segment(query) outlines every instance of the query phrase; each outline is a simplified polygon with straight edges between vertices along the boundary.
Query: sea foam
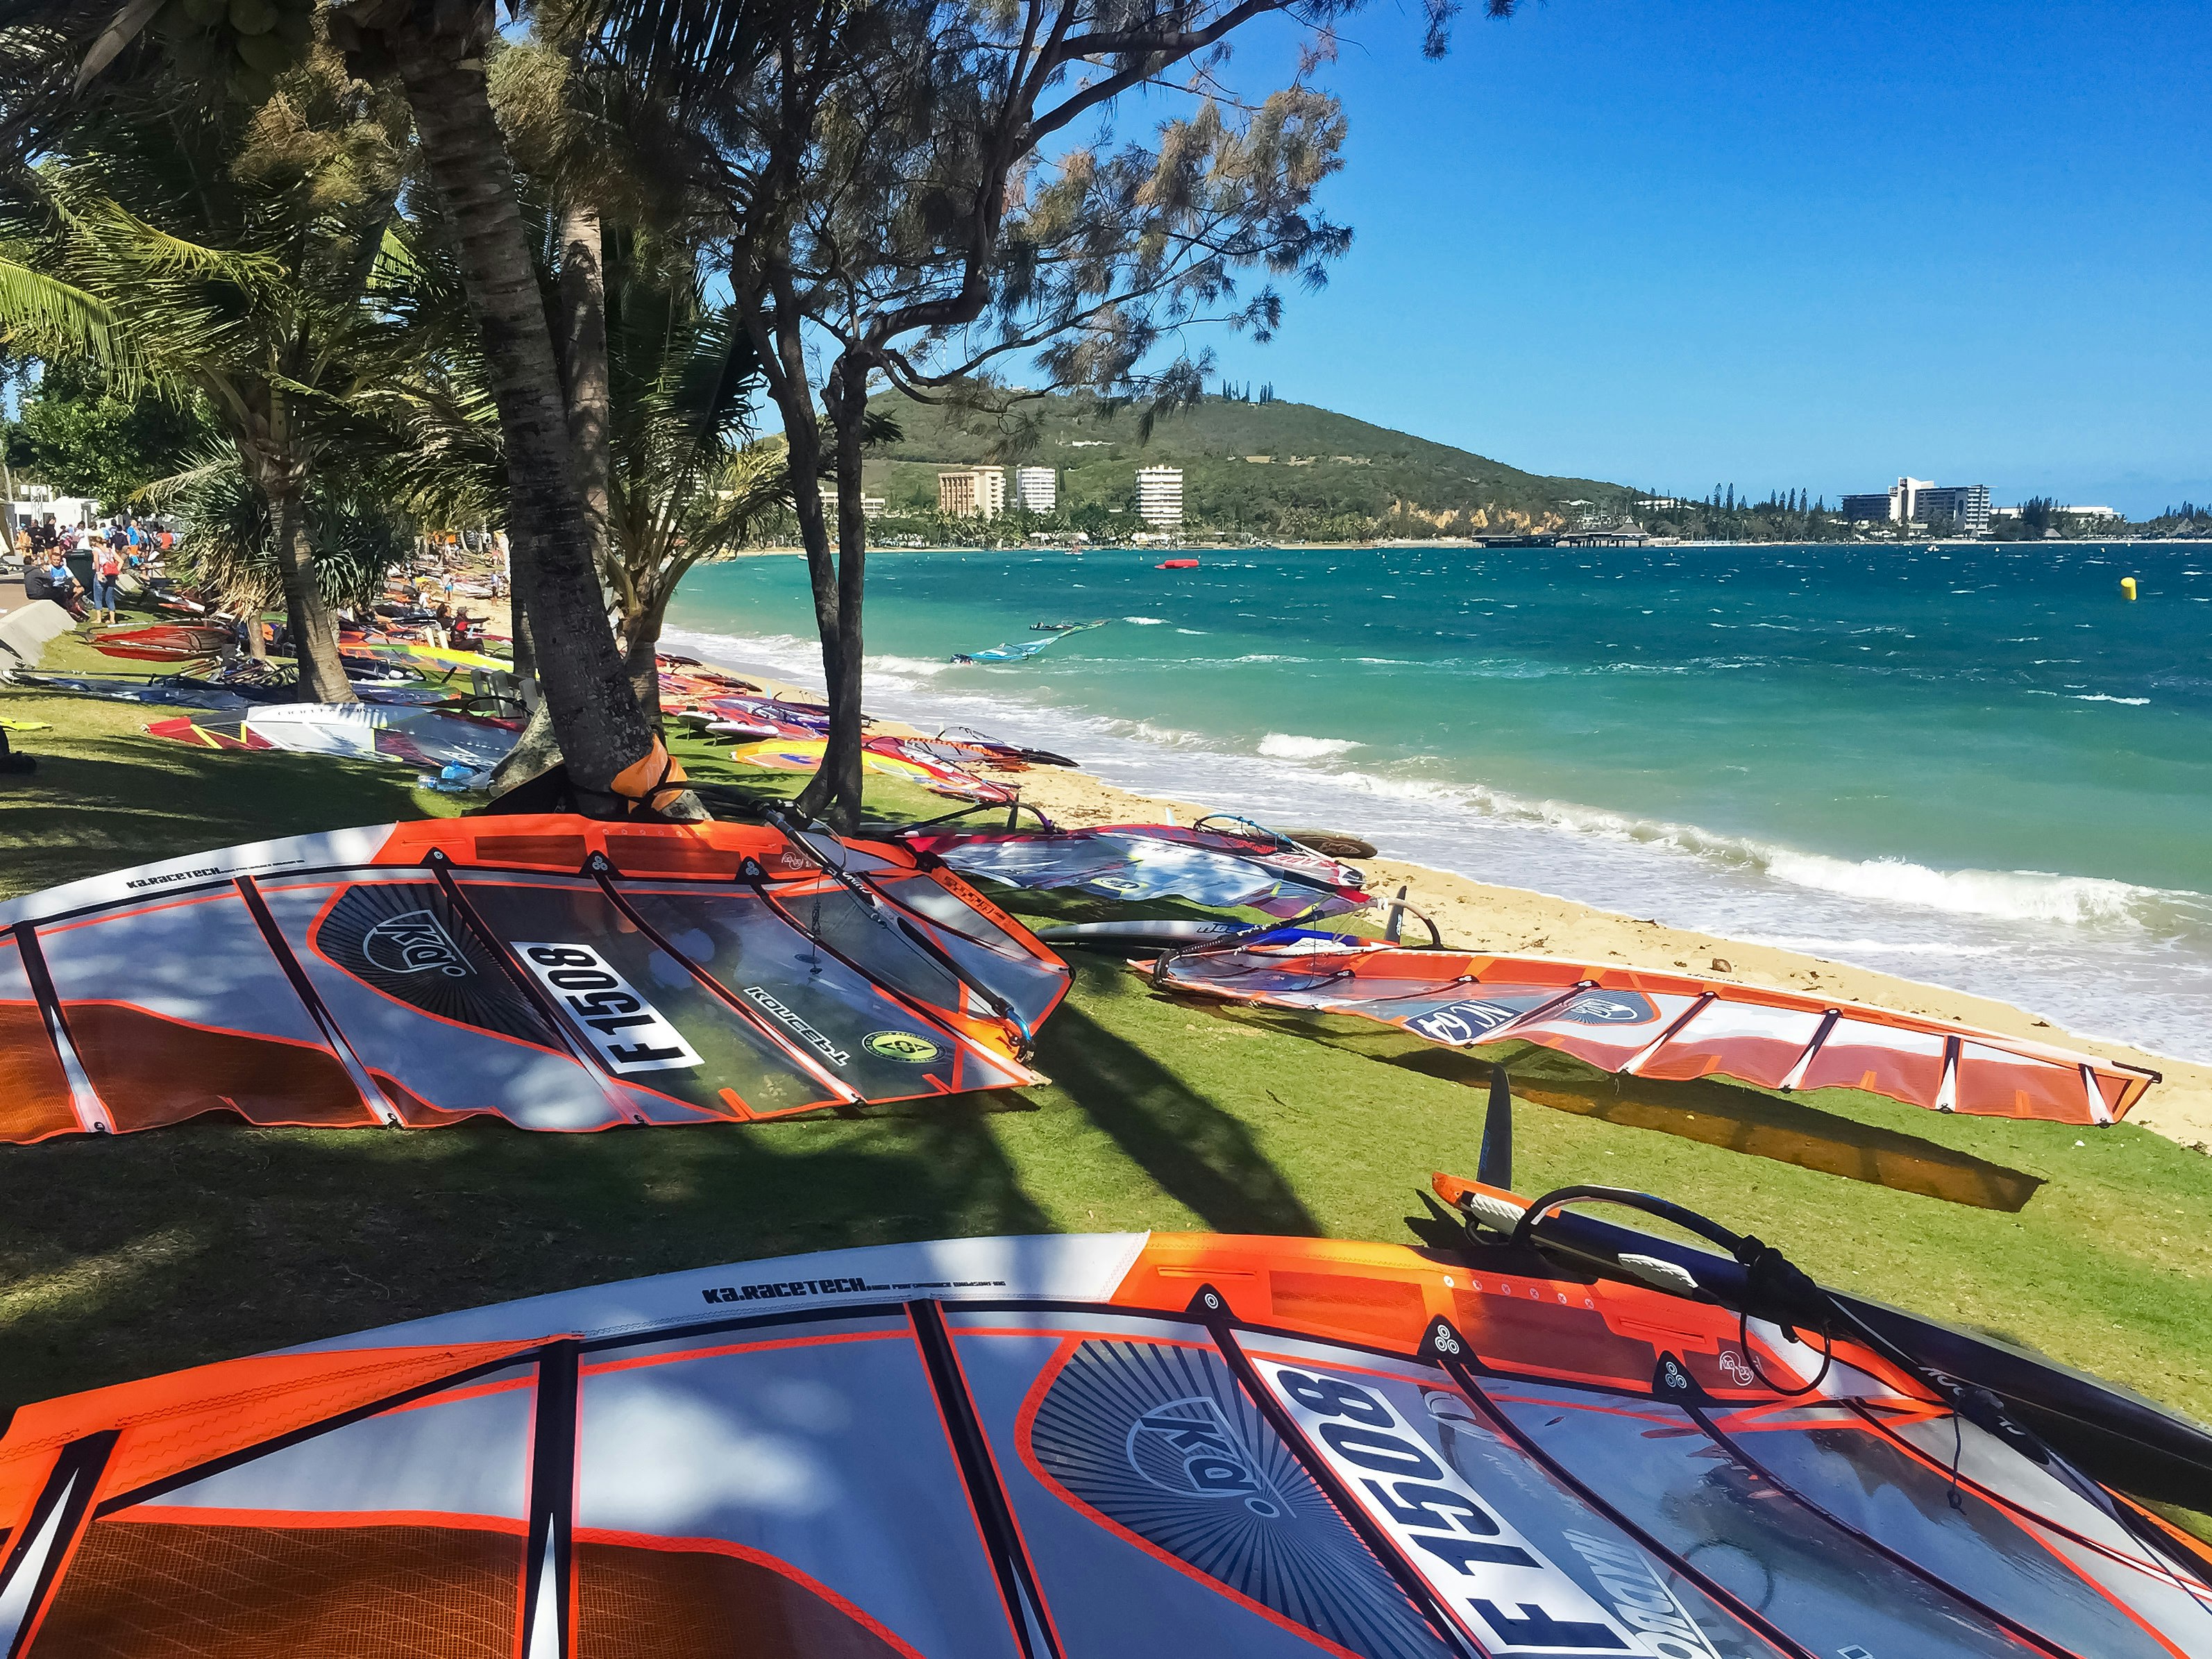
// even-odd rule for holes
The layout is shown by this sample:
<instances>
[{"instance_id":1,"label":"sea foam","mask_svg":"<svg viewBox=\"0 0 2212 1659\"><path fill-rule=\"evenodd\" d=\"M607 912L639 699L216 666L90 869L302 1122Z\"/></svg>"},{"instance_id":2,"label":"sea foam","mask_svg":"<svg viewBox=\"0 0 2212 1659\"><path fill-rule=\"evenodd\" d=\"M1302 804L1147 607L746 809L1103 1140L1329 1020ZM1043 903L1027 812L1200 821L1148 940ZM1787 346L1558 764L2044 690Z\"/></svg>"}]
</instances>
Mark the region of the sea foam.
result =
<instances>
[{"instance_id":1,"label":"sea foam","mask_svg":"<svg viewBox=\"0 0 2212 1659\"><path fill-rule=\"evenodd\" d=\"M1271 732L1263 737L1258 745L1258 753L1269 758L1288 760L1308 760L1330 757L1362 746L1358 741L1275 732Z\"/></svg>"}]
</instances>

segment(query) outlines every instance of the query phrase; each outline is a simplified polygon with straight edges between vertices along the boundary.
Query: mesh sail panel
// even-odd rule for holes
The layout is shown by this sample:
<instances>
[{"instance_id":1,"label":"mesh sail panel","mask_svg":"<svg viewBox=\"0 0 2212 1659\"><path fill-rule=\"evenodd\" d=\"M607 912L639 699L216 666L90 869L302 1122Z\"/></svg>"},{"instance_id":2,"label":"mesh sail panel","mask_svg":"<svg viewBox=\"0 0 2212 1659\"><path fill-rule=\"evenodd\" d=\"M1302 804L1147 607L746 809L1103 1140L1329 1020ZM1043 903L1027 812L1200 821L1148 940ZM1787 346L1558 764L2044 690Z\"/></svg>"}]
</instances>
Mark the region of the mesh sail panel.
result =
<instances>
[{"instance_id":1,"label":"mesh sail panel","mask_svg":"<svg viewBox=\"0 0 2212 1659\"><path fill-rule=\"evenodd\" d=\"M577 1659L903 1659L910 1653L804 1583L753 1560L716 1552L656 1549L578 1539L574 1554L578 1601Z\"/></svg>"},{"instance_id":2,"label":"mesh sail panel","mask_svg":"<svg viewBox=\"0 0 2212 1659\"><path fill-rule=\"evenodd\" d=\"M108 1520L90 1527L35 1640L40 1659L262 1659L313 1655L321 1659L512 1659L523 1540L511 1534L449 1527L391 1526L294 1528L256 1525L179 1524Z\"/></svg>"}]
</instances>

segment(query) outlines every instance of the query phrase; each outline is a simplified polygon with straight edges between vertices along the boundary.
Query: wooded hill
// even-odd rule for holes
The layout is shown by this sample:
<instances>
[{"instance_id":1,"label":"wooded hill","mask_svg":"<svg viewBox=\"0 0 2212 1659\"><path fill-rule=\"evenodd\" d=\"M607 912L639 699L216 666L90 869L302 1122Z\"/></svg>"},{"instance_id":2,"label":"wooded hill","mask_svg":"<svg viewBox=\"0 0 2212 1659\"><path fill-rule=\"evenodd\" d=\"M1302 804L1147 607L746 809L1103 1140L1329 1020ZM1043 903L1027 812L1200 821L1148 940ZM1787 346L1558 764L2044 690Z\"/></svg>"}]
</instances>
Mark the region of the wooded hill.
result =
<instances>
[{"instance_id":1,"label":"wooded hill","mask_svg":"<svg viewBox=\"0 0 2212 1659\"><path fill-rule=\"evenodd\" d=\"M935 510L940 467L999 464L1014 465L1052 466L1059 474L1060 513L1078 516L1087 508L1134 514L1136 468L1158 465L1184 469L1187 520L1192 525L1271 534L1389 533L1393 523L1411 534L1540 527L1575 521L1586 501L1610 510L1636 492L1614 483L1528 473L1482 456L1301 403L1208 398L1197 407L1159 418L1146 441L1134 410L1114 412L1085 394L1046 397L1005 420L975 419L887 393L872 406L897 422L901 438L872 449L866 473L868 492L886 495L892 512Z\"/></svg>"}]
</instances>

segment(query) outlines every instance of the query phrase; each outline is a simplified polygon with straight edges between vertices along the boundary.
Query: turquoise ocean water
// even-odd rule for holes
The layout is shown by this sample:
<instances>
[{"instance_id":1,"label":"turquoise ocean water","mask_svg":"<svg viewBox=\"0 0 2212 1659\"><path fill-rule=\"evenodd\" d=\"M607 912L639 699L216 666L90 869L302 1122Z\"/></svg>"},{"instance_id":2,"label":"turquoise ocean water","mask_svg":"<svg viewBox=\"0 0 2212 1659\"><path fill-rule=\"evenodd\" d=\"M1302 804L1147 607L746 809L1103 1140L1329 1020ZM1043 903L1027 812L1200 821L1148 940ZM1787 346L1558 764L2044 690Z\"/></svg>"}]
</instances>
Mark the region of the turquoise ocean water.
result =
<instances>
[{"instance_id":1,"label":"turquoise ocean water","mask_svg":"<svg viewBox=\"0 0 2212 1659\"><path fill-rule=\"evenodd\" d=\"M1159 571L1158 553L902 552L872 558L867 632L870 707L930 728L957 723L1060 749L1109 780L1285 823L1357 830L1395 856L1680 925L1795 948L2021 1003L2075 1029L2212 1060L2212 545L2012 544L1924 548L1389 549L1206 552L1197 570ZM801 560L762 557L699 570L672 611L670 644L718 663L821 684ZM1031 623L1115 618L1020 665L952 665L950 654L1030 637ZM2126 604L2118 581L2131 574L2142 597Z\"/></svg>"}]
</instances>

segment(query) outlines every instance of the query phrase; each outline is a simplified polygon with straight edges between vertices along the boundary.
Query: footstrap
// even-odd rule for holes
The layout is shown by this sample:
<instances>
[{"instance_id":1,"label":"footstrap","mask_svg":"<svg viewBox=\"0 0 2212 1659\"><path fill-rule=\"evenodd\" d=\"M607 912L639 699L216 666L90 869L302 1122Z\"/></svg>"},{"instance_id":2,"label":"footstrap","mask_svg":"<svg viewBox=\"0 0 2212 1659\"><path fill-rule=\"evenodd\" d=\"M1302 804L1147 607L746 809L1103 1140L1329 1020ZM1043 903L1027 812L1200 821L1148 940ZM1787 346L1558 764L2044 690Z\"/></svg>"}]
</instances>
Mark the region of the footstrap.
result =
<instances>
[{"instance_id":1,"label":"footstrap","mask_svg":"<svg viewBox=\"0 0 2212 1659\"><path fill-rule=\"evenodd\" d=\"M617 775L608 786L609 793L629 803L634 812L654 813L659 810L659 798L667 793L681 793L691 787L680 762L668 751L658 733L653 735L647 753Z\"/></svg>"}]
</instances>

